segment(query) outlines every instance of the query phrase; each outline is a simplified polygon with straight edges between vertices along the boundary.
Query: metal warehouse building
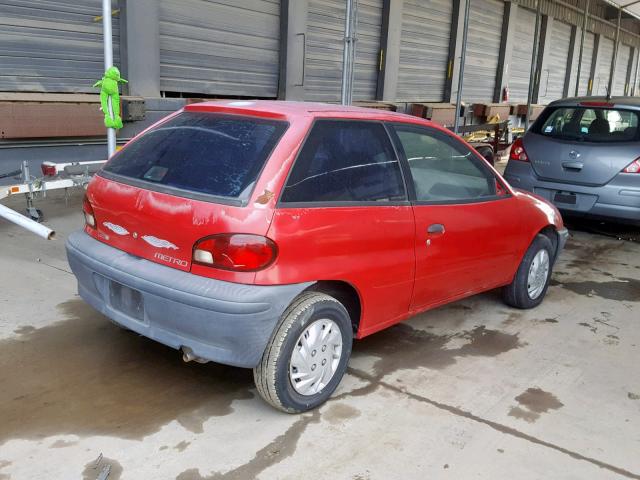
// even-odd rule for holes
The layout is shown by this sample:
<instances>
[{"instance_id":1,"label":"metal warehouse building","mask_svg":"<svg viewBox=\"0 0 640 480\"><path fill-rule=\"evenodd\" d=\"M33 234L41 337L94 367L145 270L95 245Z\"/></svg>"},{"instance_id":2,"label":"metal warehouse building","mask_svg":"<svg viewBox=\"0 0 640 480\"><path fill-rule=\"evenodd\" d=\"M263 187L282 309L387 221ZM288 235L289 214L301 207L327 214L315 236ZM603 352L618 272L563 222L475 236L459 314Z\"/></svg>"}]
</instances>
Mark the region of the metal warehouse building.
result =
<instances>
[{"instance_id":1,"label":"metal warehouse building","mask_svg":"<svg viewBox=\"0 0 640 480\"><path fill-rule=\"evenodd\" d=\"M128 81L124 94L137 99L136 108L125 108L125 119L130 122L122 133L127 138L153 120L195 98L235 97L340 102L346 2L337 0L113 0L113 35L114 61ZM618 19L618 9L606 0L540 0L541 22L536 46L536 0L471 0L462 99L466 104L527 103L534 46L537 56L531 102L541 104L576 94L605 94L613 71L612 95L634 95L638 89L638 62L640 43L640 21L625 11ZM92 85L103 74L101 0L0 0L0 95L4 120L0 143L5 161L15 161L34 155L32 138L68 138L102 136L99 114L93 123L87 119L96 109L95 98L76 95L96 92ZM452 106L458 90L465 2L460 0L358 0L357 7L356 51L353 100L357 102L389 102L401 109L414 102ZM53 129L49 118L54 103L68 120ZM612 71L616 40L619 46ZM58 146L70 145L67 141L58 140Z\"/></svg>"}]
</instances>

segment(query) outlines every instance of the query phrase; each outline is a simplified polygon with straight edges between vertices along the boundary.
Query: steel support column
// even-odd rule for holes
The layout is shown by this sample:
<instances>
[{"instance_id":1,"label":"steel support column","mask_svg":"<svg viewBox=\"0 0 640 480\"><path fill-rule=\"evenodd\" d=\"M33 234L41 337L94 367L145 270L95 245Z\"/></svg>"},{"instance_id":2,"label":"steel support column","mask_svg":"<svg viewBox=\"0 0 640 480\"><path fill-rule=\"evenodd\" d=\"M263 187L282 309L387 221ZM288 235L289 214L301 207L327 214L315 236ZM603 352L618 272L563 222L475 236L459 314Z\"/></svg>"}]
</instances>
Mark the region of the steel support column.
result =
<instances>
[{"instance_id":1,"label":"steel support column","mask_svg":"<svg viewBox=\"0 0 640 480\"><path fill-rule=\"evenodd\" d=\"M537 3L533 50L532 55L527 103L527 113L525 119L525 132L529 127L532 101L535 89L537 64L538 50L540 29L542 0L538 0Z\"/></svg>"},{"instance_id":2,"label":"steel support column","mask_svg":"<svg viewBox=\"0 0 640 480\"><path fill-rule=\"evenodd\" d=\"M614 50L610 68L609 80L608 84L607 93L607 97L611 97L613 92L613 87L614 83L616 66L618 54L620 39L620 33L622 13L622 9L618 9L618 15L617 19L615 39L614 44Z\"/></svg>"},{"instance_id":3,"label":"steel support column","mask_svg":"<svg viewBox=\"0 0 640 480\"><path fill-rule=\"evenodd\" d=\"M582 24L581 39L580 44L578 64L577 72L576 77L575 96L579 96L580 78L582 66L582 61L584 45L585 38L587 29L587 25L589 16L589 10L590 0L585 0L584 12Z\"/></svg>"},{"instance_id":4,"label":"steel support column","mask_svg":"<svg viewBox=\"0 0 640 480\"><path fill-rule=\"evenodd\" d=\"M461 112L461 104L463 91L464 77L464 71L466 55L470 9L470 0L465 0L464 19L464 23L462 35L462 40L459 71L457 86L456 105L456 112L454 122L454 131L457 135L459 127Z\"/></svg>"}]
</instances>

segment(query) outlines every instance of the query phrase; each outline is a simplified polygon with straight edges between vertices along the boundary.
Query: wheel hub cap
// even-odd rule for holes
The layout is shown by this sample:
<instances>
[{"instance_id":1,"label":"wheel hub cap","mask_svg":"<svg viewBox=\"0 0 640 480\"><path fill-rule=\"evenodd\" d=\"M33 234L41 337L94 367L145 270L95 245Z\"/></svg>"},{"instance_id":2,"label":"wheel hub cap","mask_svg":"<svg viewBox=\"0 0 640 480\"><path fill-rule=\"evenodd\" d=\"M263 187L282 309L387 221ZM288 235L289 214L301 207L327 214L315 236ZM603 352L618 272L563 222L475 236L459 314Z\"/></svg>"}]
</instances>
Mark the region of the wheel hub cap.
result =
<instances>
[{"instance_id":1,"label":"wheel hub cap","mask_svg":"<svg viewBox=\"0 0 640 480\"><path fill-rule=\"evenodd\" d=\"M541 249L535 256L530 266L527 281L527 289L529 297L533 300L537 299L543 292L549 274L550 260L549 255L546 249Z\"/></svg>"},{"instance_id":2,"label":"wheel hub cap","mask_svg":"<svg viewBox=\"0 0 640 480\"><path fill-rule=\"evenodd\" d=\"M299 337L292 352L289 371L291 384L296 392L302 395L308 396L320 393L333 377L339 365L342 352L342 334L336 323L329 319L320 319L310 324Z\"/></svg>"}]
</instances>

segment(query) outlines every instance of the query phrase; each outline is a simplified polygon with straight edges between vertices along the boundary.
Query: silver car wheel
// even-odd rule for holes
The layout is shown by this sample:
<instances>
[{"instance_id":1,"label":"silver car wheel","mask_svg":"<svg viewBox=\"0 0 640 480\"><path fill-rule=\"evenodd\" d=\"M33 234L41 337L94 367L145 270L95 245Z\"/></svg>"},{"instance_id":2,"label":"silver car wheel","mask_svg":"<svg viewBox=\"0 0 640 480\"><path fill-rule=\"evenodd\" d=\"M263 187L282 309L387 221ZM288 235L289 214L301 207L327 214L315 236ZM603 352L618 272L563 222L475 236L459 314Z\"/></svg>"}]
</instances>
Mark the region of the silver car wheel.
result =
<instances>
[{"instance_id":1,"label":"silver car wheel","mask_svg":"<svg viewBox=\"0 0 640 480\"><path fill-rule=\"evenodd\" d=\"M332 379L337 369L341 359L343 342L341 330L335 322L329 319L319 319L310 324L299 337L293 349L290 360L289 373L291 384L296 392L307 397L320 393Z\"/></svg>"},{"instance_id":2,"label":"silver car wheel","mask_svg":"<svg viewBox=\"0 0 640 480\"><path fill-rule=\"evenodd\" d=\"M542 249L536 253L530 266L527 279L527 289L529 297L533 300L537 299L542 293L545 287L549 273L550 267L550 259L547 249Z\"/></svg>"}]
</instances>

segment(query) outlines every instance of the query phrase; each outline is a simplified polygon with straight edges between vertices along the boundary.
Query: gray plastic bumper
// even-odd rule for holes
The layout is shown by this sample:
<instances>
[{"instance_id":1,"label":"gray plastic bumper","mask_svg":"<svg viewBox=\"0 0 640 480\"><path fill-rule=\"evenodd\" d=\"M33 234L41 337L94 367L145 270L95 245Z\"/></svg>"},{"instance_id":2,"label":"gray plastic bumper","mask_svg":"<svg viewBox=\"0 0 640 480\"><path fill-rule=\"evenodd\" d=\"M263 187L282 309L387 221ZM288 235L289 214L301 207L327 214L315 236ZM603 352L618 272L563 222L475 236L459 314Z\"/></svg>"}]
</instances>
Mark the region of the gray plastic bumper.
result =
<instances>
[{"instance_id":1,"label":"gray plastic bumper","mask_svg":"<svg viewBox=\"0 0 640 480\"><path fill-rule=\"evenodd\" d=\"M557 235L558 233L558 243L556 251L556 260L564 248L569 237L569 232L567 228L563 228L559 230L558 229Z\"/></svg>"},{"instance_id":2,"label":"gray plastic bumper","mask_svg":"<svg viewBox=\"0 0 640 480\"><path fill-rule=\"evenodd\" d=\"M206 278L141 259L102 243L79 231L70 235L66 243L68 261L78 281L78 293L88 303L115 322L140 334L176 349L189 347L195 356L220 363L249 368L255 367L260 360L270 337L285 309L296 296L312 283L271 286L246 285Z\"/></svg>"}]
</instances>

